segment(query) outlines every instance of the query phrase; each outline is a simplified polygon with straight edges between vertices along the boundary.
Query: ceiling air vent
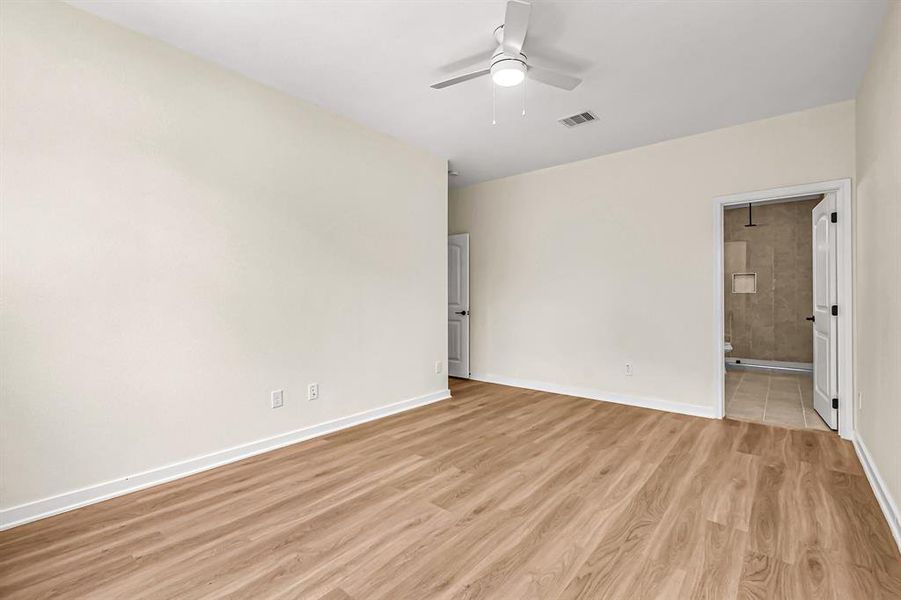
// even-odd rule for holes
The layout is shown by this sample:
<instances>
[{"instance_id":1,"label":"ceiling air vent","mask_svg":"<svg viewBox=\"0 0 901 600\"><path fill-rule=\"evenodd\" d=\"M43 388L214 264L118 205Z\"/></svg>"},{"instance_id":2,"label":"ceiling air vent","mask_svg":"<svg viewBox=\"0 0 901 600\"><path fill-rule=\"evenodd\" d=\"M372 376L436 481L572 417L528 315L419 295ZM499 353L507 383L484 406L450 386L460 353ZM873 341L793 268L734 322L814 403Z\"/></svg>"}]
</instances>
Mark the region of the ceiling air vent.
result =
<instances>
[{"instance_id":1,"label":"ceiling air vent","mask_svg":"<svg viewBox=\"0 0 901 600\"><path fill-rule=\"evenodd\" d=\"M570 116L559 120L560 123L569 128L575 127L581 125L597 120L597 116L593 113L588 111L582 113Z\"/></svg>"}]
</instances>

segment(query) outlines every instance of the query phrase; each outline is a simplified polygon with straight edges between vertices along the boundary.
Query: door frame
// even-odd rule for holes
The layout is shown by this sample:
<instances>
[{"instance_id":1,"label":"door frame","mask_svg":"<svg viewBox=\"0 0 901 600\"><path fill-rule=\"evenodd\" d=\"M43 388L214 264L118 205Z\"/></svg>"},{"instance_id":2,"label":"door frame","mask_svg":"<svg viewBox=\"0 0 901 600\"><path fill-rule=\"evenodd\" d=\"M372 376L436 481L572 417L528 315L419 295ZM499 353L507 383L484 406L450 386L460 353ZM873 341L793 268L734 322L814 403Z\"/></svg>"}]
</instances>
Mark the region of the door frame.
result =
<instances>
[{"instance_id":1,"label":"door frame","mask_svg":"<svg viewBox=\"0 0 901 600\"><path fill-rule=\"evenodd\" d=\"M855 396L853 342L853 223L852 186L850 178L727 195L714 198L715 275L713 288L715 295L714 325L715 336L717 387L715 394L715 404L716 418L725 418L725 398L724 389L725 367L725 330L724 317L725 291L723 287L724 247L723 212L726 206L736 205L835 192L838 217L836 233L837 271L837 300L839 308L836 331L838 338L838 390L839 404L838 413L839 425L838 434L845 439L854 439Z\"/></svg>"}]
</instances>

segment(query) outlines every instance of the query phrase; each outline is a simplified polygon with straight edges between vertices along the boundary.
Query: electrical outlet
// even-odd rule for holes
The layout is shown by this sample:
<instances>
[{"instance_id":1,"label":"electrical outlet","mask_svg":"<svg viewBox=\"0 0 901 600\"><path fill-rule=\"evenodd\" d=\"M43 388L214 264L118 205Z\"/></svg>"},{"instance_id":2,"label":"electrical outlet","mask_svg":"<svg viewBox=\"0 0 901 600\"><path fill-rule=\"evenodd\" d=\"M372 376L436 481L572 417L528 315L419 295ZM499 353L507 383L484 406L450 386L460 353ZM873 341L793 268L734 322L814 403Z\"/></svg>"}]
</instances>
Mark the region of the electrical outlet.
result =
<instances>
[{"instance_id":1,"label":"electrical outlet","mask_svg":"<svg viewBox=\"0 0 901 600\"><path fill-rule=\"evenodd\" d=\"M319 395L319 383L311 383L308 387L308 400L313 400L318 399Z\"/></svg>"},{"instance_id":2,"label":"electrical outlet","mask_svg":"<svg viewBox=\"0 0 901 600\"><path fill-rule=\"evenodd\" d=\"M858 411L862 410L862 392L859 391L857 395L857 407Z\"/></svg>"},{"instance_id":3,"label":"electrical outlet","mask_svg":"<svg viewBox=\"0 0 901 600\"><path fill-rule=\"evenodd\" d=\"M439 375L442 371L442 362L440 361L436 361L435 364L435 373Z\"/></svg>"},{"instance_id":4,"label":"electrical outlet","mask_svg":"<svg viewBox=\"0 0 901 600\"><path fill-rule=\"evenodd\" d=\"M284 390L277 390L272 392L271 393L271 408L273 409L282 407L284 404Z\"/></svg>"},{"instance_id":5,"label":"electrical outlet","mask_svg":"<svg viewBox=\"0 0 901 600\"><path fill-rule=\"evenodd\" d=\"M632 376L633 374L633 367L632 363L627 362L626 364L625 362L625 375L628 376Z\"/></svg>"}]
</instances>

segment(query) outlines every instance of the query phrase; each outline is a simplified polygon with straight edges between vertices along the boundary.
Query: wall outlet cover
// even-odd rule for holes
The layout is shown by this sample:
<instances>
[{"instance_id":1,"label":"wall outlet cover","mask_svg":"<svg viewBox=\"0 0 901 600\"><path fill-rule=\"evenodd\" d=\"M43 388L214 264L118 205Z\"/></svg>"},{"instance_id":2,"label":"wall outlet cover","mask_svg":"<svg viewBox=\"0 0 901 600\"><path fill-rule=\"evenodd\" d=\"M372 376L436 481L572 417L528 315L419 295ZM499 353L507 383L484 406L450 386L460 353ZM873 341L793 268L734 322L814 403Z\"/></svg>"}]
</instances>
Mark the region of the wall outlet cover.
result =
<instances>
[{"instance_id":1,"label":"wall outlet cover","mask_svg":"<svg viewBox=\"0 0 901 600\"><path fill-rule=\"evenodd\" d=\"M319 383L313 383L308 386L308 400L316 400L319 396Z\"/></svg>"}]
</instances>

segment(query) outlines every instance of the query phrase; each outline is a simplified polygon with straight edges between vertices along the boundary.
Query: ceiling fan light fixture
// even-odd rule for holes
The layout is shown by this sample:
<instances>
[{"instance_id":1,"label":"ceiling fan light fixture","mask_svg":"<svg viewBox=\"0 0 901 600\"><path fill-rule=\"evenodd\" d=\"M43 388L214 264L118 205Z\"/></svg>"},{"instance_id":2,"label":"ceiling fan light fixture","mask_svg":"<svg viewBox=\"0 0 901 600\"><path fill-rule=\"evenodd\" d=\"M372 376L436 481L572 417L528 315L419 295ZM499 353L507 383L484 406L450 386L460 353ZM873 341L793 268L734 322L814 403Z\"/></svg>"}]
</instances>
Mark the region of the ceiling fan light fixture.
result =
<instances>
[{"instance_id":1,"label":"ceiling fan light fixture","mask_svg":"<svg viewBox=\"0 0 901 600\"><path fill-rule=\"evenodd\" d=\"M513 87L524 83L526 77L552 87L568 91L572 90L582 82L580 78L557 72L551 69L526 63L527 57L522 51L528 32L531 8L531 2L526 0L507 0L504 24L495 29L493 36L497 46L485 67L479 70L459 75L431 85L432 89L443 89L490 74L494 85L505 87Z\"/></svg>"},{"instance_id":2,"label":"ceiling fan light fixture","mask_svg":"<svg viewBox=\"0 0 901 600\"><path fill-rule=\"evenodd\" d=\"M498 61L491 65L490 71L493 82L498 85L504 87L511 87L521 84L525 78L526 66L522 61L510 58Z\"/></svg>"}]
</instances>

